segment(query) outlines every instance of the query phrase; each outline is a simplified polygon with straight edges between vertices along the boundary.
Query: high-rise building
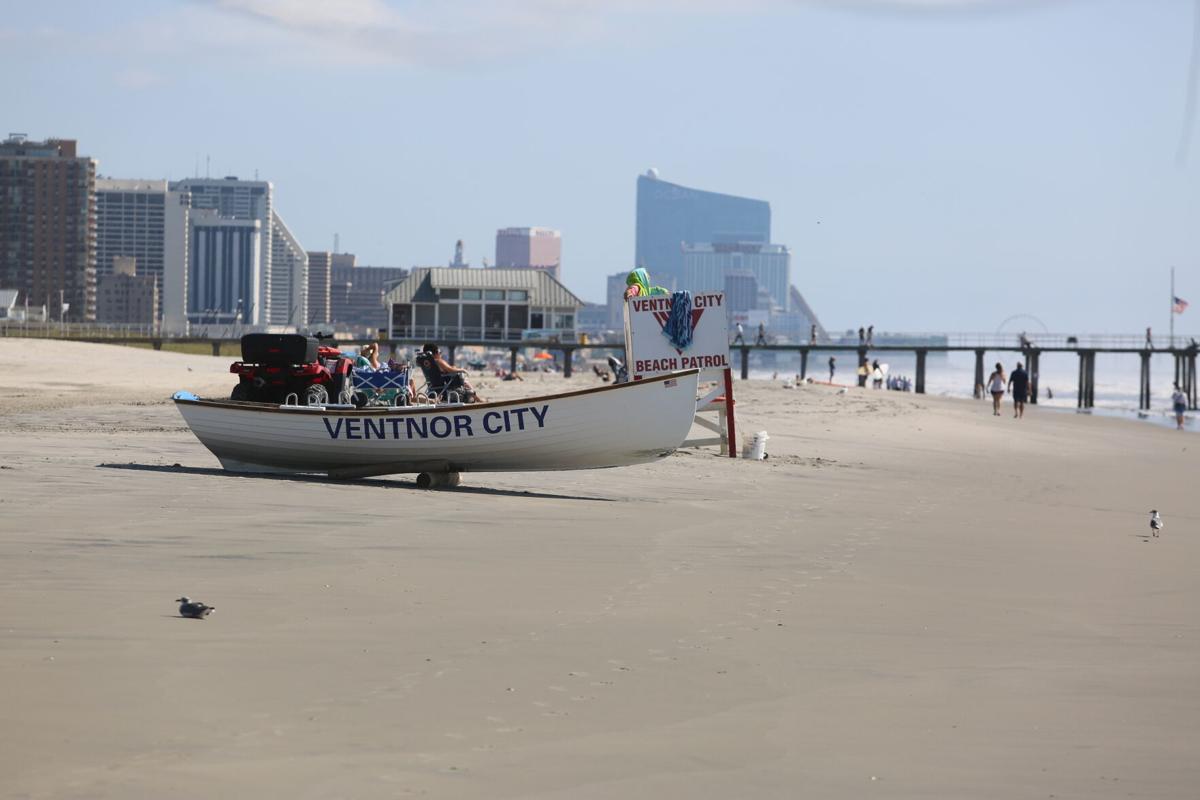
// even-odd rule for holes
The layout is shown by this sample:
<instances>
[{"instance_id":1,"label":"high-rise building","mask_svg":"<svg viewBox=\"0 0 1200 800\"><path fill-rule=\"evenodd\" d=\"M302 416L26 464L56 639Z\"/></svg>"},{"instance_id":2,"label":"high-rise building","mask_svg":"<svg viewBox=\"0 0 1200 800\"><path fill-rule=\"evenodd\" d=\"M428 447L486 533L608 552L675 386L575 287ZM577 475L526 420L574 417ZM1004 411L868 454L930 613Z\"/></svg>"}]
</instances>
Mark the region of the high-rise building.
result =
<instances>
[{"instance_id":1,"label":"high-rise building","mask_svg":"<svg viewBox=\"0 0 1200 800\"><path fill-rule=\"evenodd\" d=\"M262 308L258 316L262 324L300 325L307 305L307 256L274 209L273 185L269 181L242 180L233 175L221 179L187 178L172 184L173 188L189 192L193 209L213 209L223 218L239 220L257 220L260 224L261 267L258 290Z\"/></svg>"},{"instance_id":2,"label":"high-rise building","mask_svg":"<svg viewBox=\"0 0 1200 800\"><path fill-rule=\"evenodd\" d=\"M754 273L749 270L742 269L726 272L724 276L724 291L726 298L726 305L728 312L744 312L757 309L758 305L759 283Z\"/></svg>"},{"instance_id":3,"label":"high-rise building","mask_svg":"<svg viewBox=\"0 0 1200 800\"><path fill-rule=\"evenodd\" d=\"M262 224L258 219L237 219L225 217L211 209L190 209L187 228L187 265L181 274L169 269L166 276L166 295L163 302L164 323L169 330L184 329L187 325L232 324L264 325L260 291L261 284Z\"/></svg>"},{"instance_id":4,"label":"high-rise building","mask_svg":"<svg viewBox=\"0 0 1200 800\"><path fill-rule=\"evenodd\" d=\"M498 230L496 235L495 268L542 269L561 281L561 235L558 231L546 228L533 227L521 228L512 227Z\"/></svg>"},{"instance_id":5,"label":"high-rise building","mask_svg":"<svg viewBox=\"0 0 1200 800\"><path fill-rule=\"evenodd\" d=\"M693 189L660 180L655 169L637 178L637 196L635 264L648 270L654 283L671 288L692 288L683 283L683 243L723 243L740 242L766 244L770 241L770 205L763 201Z\"/></svg>"},{"instance_id":6,"label":"high-rise building","mask_svg":"<svg viewBox=\"0 0 1200 800\"><path fill-rule=\"evenodd\" d=\"M760 290L768 292L774 305L786 313L789 302L789 284L791 253L785 245L748 242L685 243L682 247L683 265L681 286L693 291L725 289L725 275L746 269L755 275Z\"/></svg>"},{"instance_id":7,"label":"high-rise building","mask_svg":"<svg viewBox=\"0 0 1200 800\"><path fill-rule=\"evenodd\" d=\"M169 249L167 233L168 226L182 223L180 219L168 219L173 216L186 215L188 202L180 203L180 193L171 190L166 180L135 180L98 178L96 182L97 226L97 273L98 277L113 274L114 259L128 257L136 260L138 276L155 278L158 287L155 320L162 314L161 303L164 292L166 270L171 262L181 270L188 255L183 249Z\"/></svg>"},{"instance_id":8,"label":"high-rise building","mask_svg":"<svg viewBox=\"0 0 1200 800\"><path fill-rule=\"evenodd\" d=\"M168 188L166 180L121 180L101 177L96 179L97 233L97 276L113 274L114 257L131 257L136 259L138 274L163 276L164 221L165 199Z\"/></svg>"},{"instance_id":9,"label":"high-rise building","mask_svg":"<svg viewBox=\"0 0 1200 800\"><path fill-rule=\"evenodd\" d=\"M14 134L0 144L0 288L15 289L20 293L18 304L45 305L51 316L76 321L95 320L96 229L95 180L96 160L78 156L75 140L49 139L43 142L28 141L22 134Z\"/></svg>"},{"instance_id":10,"label":"high-rise building","mask_svg":"<svg viewBox=\"0 0 1200 800\"><path fill-rule=\"evenodd\" d=\"M331 320L331 269L334 254L328 251L308 251L308 260L307 326L326 326Z\"/></svg>"},{"instance_id":11,"label":"high-rise building","mask_svg":"<svg viewBox=\"0 0 1200 800\"><path fill-rule=\"evenodd\" d=\"M308 268L308 255L276 212L272 210L271 219L271 297L269 305L269 323L291 326L305 326L307 322Z\"/></svg>"},{"instance_id":12,"label":"high-rise building","mask_svg":"<svg viewBox=\"0 0 1200 800\"><path fill-rule=\"evenodd\" d=\"M609 329L615 331L624 331L624 301L623 297L626 284L626 280L629 273L625 271L610 275L606 278L607 322Z\"/></svg>"},{"instance_id":13,"label":"high-rise building","mask_svg":"<svg viewBox=\"0 0 1200 800\"><path fill-rule=\"evenodd\" d=\"M348 328L355 332L373 334L382 328L386 328L388 321L388 312L383 301L384 294L392 285L405 278L409 273L408 269L392 267L354 266L355 260L353 254L334 254L335 261L331 269L331 282L330 301L332 322L340 329Z\"/></svg>"},{"instance_id":14,"label":"high-rise building","mask_svg":"<svg viewBox=\"0 0 1200 800\"><path fill-rule=\"evenodd\" d=\"M138 274L136 258L128 256L113 256L109 272L97 275L97 295L96 321L103 323L150 326L157 320L159 278L155 275Z\"/></svg>"}]
</instances>

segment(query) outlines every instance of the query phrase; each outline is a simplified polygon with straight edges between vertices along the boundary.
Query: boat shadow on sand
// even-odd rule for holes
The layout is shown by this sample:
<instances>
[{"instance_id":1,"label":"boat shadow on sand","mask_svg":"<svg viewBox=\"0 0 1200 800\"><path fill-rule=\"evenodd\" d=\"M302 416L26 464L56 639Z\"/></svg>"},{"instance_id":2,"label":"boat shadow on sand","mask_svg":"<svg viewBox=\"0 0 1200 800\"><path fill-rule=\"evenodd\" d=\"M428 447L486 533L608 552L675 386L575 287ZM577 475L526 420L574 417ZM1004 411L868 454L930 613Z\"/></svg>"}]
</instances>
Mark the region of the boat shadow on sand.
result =
<instances>
[{"instance_id":1,"label":"boat shadow on sand","mask_svg":"<svg viewBox=\"0 0 1200 800\"><path fill-rule=\"evenodd\" d=\"M431 490L419 488L414 481L401 481L377 478L366 478L350 480L329 478L318 475L293 475L233 472L218 468L190 467L176 464L172 465L129 463L100 463L97 468L174 474L211 476L229 478L280 481L342 486L363 486L378 489L394 489L426 492ZM562 500L574 500L600 502L615 502L612 498L529 491L467 486L439 488L435 491L468 494Z\"/></svg>"}]
</instances>

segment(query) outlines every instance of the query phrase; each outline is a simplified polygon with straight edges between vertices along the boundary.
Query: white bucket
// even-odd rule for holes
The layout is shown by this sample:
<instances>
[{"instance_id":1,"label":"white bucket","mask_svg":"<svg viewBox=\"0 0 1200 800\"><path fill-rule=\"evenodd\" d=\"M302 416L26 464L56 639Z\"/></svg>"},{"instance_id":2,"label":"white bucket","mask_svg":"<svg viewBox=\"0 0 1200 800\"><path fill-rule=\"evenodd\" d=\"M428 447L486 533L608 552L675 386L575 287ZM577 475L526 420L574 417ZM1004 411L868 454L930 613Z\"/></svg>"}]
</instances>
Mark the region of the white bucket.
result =
<instances>
[{"instance_id":1,"label":"white bucket","mask_svg":"<svg viewBox=\"0 0 1200 800\"><path fill-rule=\"evenodd\" d=\"M749 454L747 457L752 460L764 460L766 456L766 443L769 437L766 431L760 431L755 434L752 444L749 449Z\"/></svg>"}]
</instances>

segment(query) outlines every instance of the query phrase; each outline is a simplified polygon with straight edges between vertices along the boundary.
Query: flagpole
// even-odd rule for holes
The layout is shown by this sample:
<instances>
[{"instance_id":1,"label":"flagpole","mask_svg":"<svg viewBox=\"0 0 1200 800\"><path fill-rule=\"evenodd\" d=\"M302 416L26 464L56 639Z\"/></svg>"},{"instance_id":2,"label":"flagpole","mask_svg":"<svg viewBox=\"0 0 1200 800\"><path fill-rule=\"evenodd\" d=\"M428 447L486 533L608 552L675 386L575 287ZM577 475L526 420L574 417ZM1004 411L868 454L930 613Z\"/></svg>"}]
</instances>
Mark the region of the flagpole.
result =
<instances>
[{"instance_id":1,"label":"flagpole","mask_svg":"<svg viewBox=\"0 0 1200 800\"><path fill-rule=\"evenodd\" d=\"M1169 340L1170 348L1174 350L1174 333L1175 301L1175 269L1172 265L1171 270L1171 302L1170 313Z\"/></svg>"}]
</instances>

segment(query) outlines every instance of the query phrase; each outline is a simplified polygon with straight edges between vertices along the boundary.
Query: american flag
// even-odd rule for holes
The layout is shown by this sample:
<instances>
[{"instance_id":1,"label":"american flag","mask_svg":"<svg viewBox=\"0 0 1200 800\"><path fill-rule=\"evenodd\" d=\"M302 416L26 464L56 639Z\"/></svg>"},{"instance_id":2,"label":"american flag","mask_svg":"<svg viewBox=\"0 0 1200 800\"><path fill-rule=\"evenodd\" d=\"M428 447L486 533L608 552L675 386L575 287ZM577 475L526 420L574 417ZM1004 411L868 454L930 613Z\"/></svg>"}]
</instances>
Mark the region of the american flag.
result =
<instances>
[{"instance_id":1,"label":"american flag","mask_svg":"<svg viewBox=\"0 0 1200 800\"><path fill-rule=\"evenodd\" d=\"M1182 314L1188 307L1188 302L1181 298L1176 296L1177 297L1173 297L1173 303L1172 312L1178 314Z\"/></svg>"}]
</instances>

